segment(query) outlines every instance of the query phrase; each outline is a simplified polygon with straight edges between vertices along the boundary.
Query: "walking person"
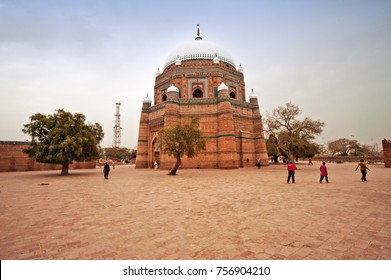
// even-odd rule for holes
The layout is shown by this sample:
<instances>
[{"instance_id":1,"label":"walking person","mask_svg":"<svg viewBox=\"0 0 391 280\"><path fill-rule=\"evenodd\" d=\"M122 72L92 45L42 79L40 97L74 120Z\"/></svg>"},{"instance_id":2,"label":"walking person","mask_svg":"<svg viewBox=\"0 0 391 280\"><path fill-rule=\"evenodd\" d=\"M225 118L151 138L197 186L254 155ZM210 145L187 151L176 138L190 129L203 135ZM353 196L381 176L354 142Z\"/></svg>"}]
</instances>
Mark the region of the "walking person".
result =
<instances>
[{"instance_id":1,"label":"walking person","mask_svg":"<svg viewBox=\"0 0 391 280\"><path fill-rule=\"evenodd\" d=\"M290 181L290 178L292 178L292 183L295 183L295 177L294 179L295 171L295 167L292 161L289 161L287 165L288 174L287 183L291 182Z\"/></svg>"},{"instance_id":2,"label":"walking person","mask_svg":"<svg viewBox=\"0 0 391 280\"><path fill-rule=\"evenodd\" d=\"M362 183L363 181L367 181L366 177L367 171L367 170L371 171L370 170L366 165L366 164L363 159L360 159L360 161L357 166L355 170L356 172L359 167L360 167L360 168L362 175L361 179Z\"/></svg>"},{"instance_id":3,"label":"walking person","mask_svg":"<svg viewBox=\"0 0 391 280\"><path fill-rule=\"evenodd\" d=\"M308 165L313 165L312 158L310 156L308 163Z\"/></svg>"},{"instance_id":4,"label":"walking person","mask_svg":"<svg viewBox=\"0 0 391 280\"><path fill-rule=\"evenodd\" d=\"M320 167L320 182L321 184L324 178L325 178L327 183L328 183L328 173L327 169L326 164L324 161Z\"/></svg>"},{"instance_id":5,"label":"walking person","mask_svg":"<svg viewBox=\"0 0 391 280\"><path fill-rule=\"evenodd\" d=\"M108 179L109 174L110 170L110 167L108 163L106 162L103 169L104 177L106 179Z\"/></svg>"},{"instance_id":6,"label":"walking person","mask_svg":"<svg viewBox=\"0 0 391 280\"><path fill-rule=\"evenodd\" d=\"M261 162L259 156L257 159L257 162L258 170L261 166Z\"/></svg>"}]
</instances>

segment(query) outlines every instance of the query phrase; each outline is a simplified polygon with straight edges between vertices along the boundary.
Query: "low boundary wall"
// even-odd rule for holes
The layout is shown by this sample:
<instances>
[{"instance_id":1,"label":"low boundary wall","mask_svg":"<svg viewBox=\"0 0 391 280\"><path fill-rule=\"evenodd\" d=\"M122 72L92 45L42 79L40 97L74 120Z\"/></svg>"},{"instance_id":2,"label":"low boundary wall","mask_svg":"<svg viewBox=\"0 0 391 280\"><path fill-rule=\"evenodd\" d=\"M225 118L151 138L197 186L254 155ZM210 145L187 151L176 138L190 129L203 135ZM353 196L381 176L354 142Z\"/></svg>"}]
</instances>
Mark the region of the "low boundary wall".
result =
<instances>
[{"instance_id":1,"label":"low boundary wall","mask_svg":"<svg viewBox=\"0 0 391 280\"><path fill-rule=\"evenodd\" d=\"M40 163L31 158L26 154L22 152L22 150L28 148L30 144L26 141L0 141L0 172L24 171L55 170L61 170L62 165L58 164L54 164ZM92 169L96 168L96 164L95 160L93 161L89 161L75 162L69 166L69 169Z\"/></svg>"},{"instance_id":2,"label":"low boundary wall","mask_svg":"<svg viewBox=\"0 0 391 280\"><path fill-rule=\"evenodd\" d=\"M363 159L368 163L382 163L384 162L384 158L380 156L317 156L312 159L316 161L335 162L339 163L346 162L359 162L361 158L362 159Z\"/></svg>"}]
</instances>

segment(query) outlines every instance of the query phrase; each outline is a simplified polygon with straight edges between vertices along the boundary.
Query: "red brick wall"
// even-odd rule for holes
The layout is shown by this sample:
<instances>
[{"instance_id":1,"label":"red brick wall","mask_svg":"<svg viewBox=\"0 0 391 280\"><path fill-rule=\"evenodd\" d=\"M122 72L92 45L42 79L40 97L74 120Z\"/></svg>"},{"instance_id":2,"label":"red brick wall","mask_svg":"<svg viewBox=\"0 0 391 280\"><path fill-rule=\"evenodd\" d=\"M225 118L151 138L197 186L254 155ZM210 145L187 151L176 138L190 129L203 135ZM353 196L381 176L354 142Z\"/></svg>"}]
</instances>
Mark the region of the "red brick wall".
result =
<instances>
[{"instance_id":1,"label":"red brick wall","mask_svg":"<svg viewBox=\"0 0 391 280\"><path fill-rule=\"evenodd\" d=\"M160 128L167 128L172 127L182 120L191 117L199 118L200 129L206 141L206 151L201 152L197 157L190 159L184 157L180 168L236 168L255 165L257 156L261 158L261 165L269 165L262 127L262 120L259 109L257 98L253 98L246 102L244 77L242 72L238 71L233 67L225 63L216 64L211 60L188 60L181 62L181 65L172 65L166 68L163 73L158 75L155 80L154 95L154 106L144 104L140 118L140 122L136 168L151 168L157 157L160 169L169 169L175 164L175 159L162 152L157 153L153 142ZM230 91L225 89L217 91L222 81L229 88L233 88L236 95L230 99ZM193 98L192 93L195 88L201 89L203 93L203 98ZM167 91L171 85L176 87L181 91ZM166 99L161 98L164 94Z\"/></svg>"},{"instance_id":2,"label":"red brick wall","mask_svg":"<svg viewBox=\"0 0 391 280\"><path fill-rule=\"evenodd\" d=\"M384 139L383 141L382 139L383 153L385 165L385 167L390 168L391 168L391 140L388 140Z\"/></svg>"},{"instance_id":3,"label":"red brick wall","mask_svg":"<svg viewBox=\"0 0 391 280\"><path fill-rule=\"evenodd\" d=\"M23 171L55 170L61 170L62 165L56 164L49 164L41 163L37 162L31 158L29 158L27 154L23 153L22 150L28 148L29 144L28 142L8 141L0 141L0 172ZM87 162L76 162L70 165L69 169L93 169L97 166L95 161L89 161Z\"/></svg>"}]
</instances>

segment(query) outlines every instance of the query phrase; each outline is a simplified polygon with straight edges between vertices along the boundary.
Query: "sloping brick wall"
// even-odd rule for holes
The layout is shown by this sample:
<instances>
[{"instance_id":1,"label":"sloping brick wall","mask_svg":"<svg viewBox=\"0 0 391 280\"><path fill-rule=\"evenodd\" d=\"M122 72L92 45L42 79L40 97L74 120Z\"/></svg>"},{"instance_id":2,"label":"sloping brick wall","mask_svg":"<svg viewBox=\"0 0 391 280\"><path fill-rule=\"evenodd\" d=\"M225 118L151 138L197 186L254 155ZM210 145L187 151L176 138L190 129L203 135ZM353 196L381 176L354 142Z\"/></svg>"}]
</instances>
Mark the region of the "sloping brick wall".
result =
<instances>
[{"instance_id":1,"label":"sloping brick wall","mask_svg":"<svg viewBox=\"0 0 391 280\"><path fill-rule=\"evenodd\" d=\"M29 142L13 141L0 141L0 172L25 171L53 170L61 170L62 165L56 164L48 164L36 162L34 159L27 157L29 156L21 151L29 147ZM95 161L88 161L86 162L76 162L70 165L69 169L93 169L97 166Z\"/></svg>"}]
</instances>

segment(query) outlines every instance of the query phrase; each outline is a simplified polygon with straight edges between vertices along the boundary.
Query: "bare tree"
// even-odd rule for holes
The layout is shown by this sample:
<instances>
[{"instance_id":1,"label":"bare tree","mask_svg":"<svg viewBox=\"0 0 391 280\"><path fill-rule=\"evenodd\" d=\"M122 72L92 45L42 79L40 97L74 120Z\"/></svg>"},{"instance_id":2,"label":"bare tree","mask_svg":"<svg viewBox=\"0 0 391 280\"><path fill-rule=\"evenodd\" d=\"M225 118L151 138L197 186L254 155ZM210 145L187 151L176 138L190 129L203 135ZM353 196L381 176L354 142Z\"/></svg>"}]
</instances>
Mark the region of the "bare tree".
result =
<instances>
[{"instance_id":1,"label":"bare tree","mask_svg":"<svg viewBox=\"0 0 391 280\"><path fill-rule=\"evenodd\" d=\"M352 140L345 138L342 138L328 142L328 150L333 156L336 155L345 156L354 155L358 156L365 155L377 155L380 153L376 150L376 146L364 145L360 144L357 140Z\"/></svg>"},{"instance_id":2,"label":"bare tree","mask_svg":"<svg viewBox=\"0 0 391 280\"><path fill-rule=\"evenodd\" d=\"M298 120L298 116L302 113L298 106L289 102L284 106L286 107L280 106L273 110L272 116L267 115L265 123L266 131L271 143L268 143L274 145L276 150L280 151L286 155L292 160L294 156L298 156L298 154L303 152L303 149L307 149L311 146L311 150L315 151L316 145L313 141L316 135L320 135L323 130L325 123L318 120L315 121L310 118L306 117L302 120Z\"/></svg>"}]
</instances>

